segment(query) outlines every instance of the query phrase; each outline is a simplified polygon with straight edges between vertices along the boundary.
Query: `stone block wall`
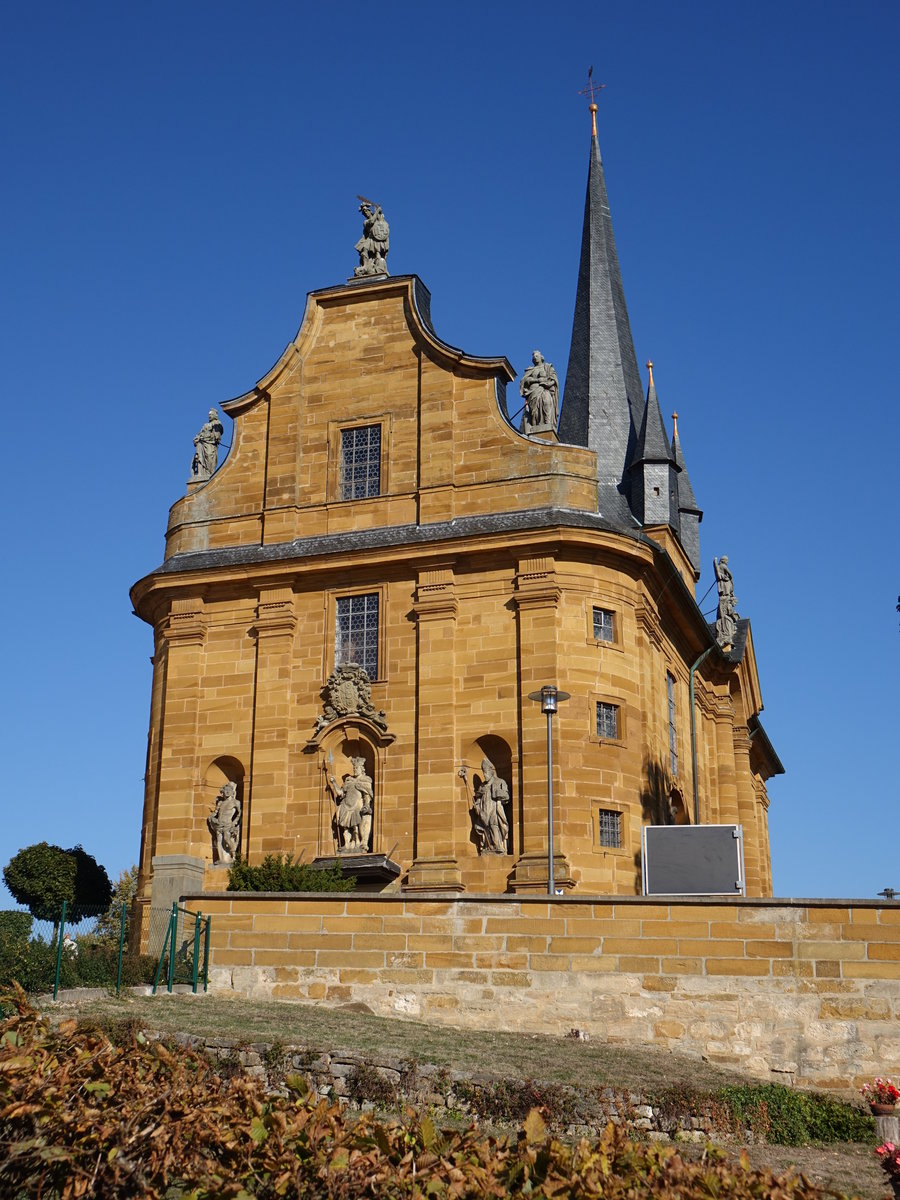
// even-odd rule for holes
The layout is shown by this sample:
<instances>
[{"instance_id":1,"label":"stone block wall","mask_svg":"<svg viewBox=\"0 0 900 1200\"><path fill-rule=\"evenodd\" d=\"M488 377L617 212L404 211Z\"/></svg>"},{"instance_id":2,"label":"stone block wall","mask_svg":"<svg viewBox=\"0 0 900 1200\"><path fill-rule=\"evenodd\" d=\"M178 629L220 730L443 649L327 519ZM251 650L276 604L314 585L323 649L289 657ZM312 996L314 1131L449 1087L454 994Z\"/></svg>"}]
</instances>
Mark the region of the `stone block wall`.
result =
<instances>
[{"instance_id":1,"label":"stone block wall","mask_svg":"<svg viewBox=\"0 0 900 1200\"><path fill-rule=\"evenodd\" d=\"M900 1072L900 902L677 899L460 895L455 898L387 894L344 897L206 894L187 901L212 917L211 990L255 997L325 1003L366 1002L376 1013L465 1027L565 1034L575 1027L607 1042L664 1047L737 1069L756 1078L847 1092L875 1076Z\"/></svg>"}]
</instances>

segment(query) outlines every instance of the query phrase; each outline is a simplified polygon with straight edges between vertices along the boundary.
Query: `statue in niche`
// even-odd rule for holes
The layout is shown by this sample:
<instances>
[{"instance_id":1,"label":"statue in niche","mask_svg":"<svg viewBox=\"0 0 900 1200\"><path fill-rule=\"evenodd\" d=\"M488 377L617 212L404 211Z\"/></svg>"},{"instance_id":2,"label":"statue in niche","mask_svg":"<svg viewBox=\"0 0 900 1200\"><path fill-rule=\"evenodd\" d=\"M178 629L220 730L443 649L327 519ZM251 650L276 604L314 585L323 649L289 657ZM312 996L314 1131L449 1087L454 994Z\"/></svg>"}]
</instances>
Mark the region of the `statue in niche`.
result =
<instances>
[{"instance_id":1,"label":"statue in niche","mask_svg":"<svg viewBox=\"0 0 900 1200\"><path fill-rule=\"evenodd\" d=\"M534 350L532 357L532 366L524 372L520 386L520 393L525 400L522 422L522 432L526 434L547 431L556 431L559 414L559 388L558 379L553 365L545 361L540 351Z\"/></svg>"},{"instance_id":2,"label":"statue in niche","mask_svg":"<svg viewBox=\"0 0 900 1200\"><path fill-rule=\"evenodd\" d=\"M478 840L480 854L508 854L509 821L506 810L509 800L509 791L507 783L497 775L495 767L489 759L485 758L482 763L483 782L476 790L472 814L474 831Z\"/></svg>"},{"instance_id":3,"label":"statue in niche","mask_svg":"<svg viewBox=\"0 0 900 1200\"><path fill-rule=\"evenodd\" d=\"M360 196L359 212L363 215L363 235L354 248L359 254L359 264L354 271L354 277L361 277L387 275L386 257L389 250L389 226L384 216L381 206Z\"/></svg>"},{"instance_id":4,"label":"statue in niche","mask_svg":"<svg viewBox=\"0 0 900 1200\"><path fill-rule=\"evenodd\" d=\"M719 559L714 559L714 569L719 597L716 624L716 640L723 649L730 647L733 642L739 617L736 607L737 599L734 594L733 577L728 564L728 556L723 556Z\"/></svg>"},{"instance_id":5,"label":"statue in niche","mask_svg":"<svg viewBox=\"0 0 900 1200\"><path fill-rule=\"evenodd\" d=\"M216 809L207 817L207 824L212 836L213 846L213 862L221 864L232 864L240 844L241 830L242 804L237 797L237 784L229 780L220 790L216 799Z\"/></svg>"},{"instance_id":6,"label":"statue in niche","mask_svg":"<svg viewBox=\"0 0 900 1200\"><path fill-rule=\"evenodd\" d=\"M191 468L193 477L199 481L207 480L215 473L218 463L218 446L225 431L216 408L210 408L207 420L194 440L195 452Z\"/></svg>"},{"instance_id":7,"label":"statue in niche","mask_svg":"<svg viewBox=\"0 0 900 1200\"><path fill-rule=\"evenodd\" d=\"M331 674L324 689L325 695L324 712L316 719L316 734L337 718L353 715L363 716L383 730L388 729L384 710L375 710L371 700L371 685L366 671L356 663L341 663Z\"/></svg>"},{"instance_id":8,"label":"statue in niche","mask_svg":"<svg viewBox=\"0 0 900 1200\"><path fill-rule=\"evenodd\" d=\"M337 807L334 815L335 837L339 853L365 853L369 852L373 810L373 781L366 773L364 757L351 757L351 772L342 776L342 784L339 788L333 775L328 776L329 787Z\"/></svg>"}]
</instances>

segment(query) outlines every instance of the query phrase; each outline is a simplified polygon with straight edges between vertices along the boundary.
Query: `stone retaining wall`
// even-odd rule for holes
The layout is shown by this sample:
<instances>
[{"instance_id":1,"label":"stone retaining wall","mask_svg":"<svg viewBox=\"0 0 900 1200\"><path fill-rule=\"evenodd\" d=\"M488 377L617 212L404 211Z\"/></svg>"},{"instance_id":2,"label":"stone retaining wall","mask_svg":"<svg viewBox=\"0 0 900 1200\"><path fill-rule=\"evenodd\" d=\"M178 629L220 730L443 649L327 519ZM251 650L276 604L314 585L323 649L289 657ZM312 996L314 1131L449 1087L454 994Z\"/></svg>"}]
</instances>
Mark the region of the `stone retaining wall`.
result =
<instances>
[{"instance_id":1,"label":"stone retaining wall","mask_svg":"<svg viewBox=\"0 0 900 1200\"><path fill-rule=\"evenodd\" d=\"M874 1076L900 1072L900 904L858 901L660 900L640 897L416 896L385 894L327 897L316 895L207 894L188 898L189 905L212 916L211 990L257 997L327 1003L365 1002L375 1013L458 1026L565 1034L575 1027L604 1042L662 1046L740 1070L756 1078L848 1092Z\"/></svg>"},{"instance_id":2,"label":"stone retaining wall","mask_svg":"<svg viewBox=\"0 0 900 1200\"><path fill-rule=\"evenodd\" d=\"M412 1106L418 1112L446 1112L449 1117L476 1118L479 1104L472 1091L489 1090L500 1081L497 1076L477 1075L391 1057L374 1060L351 1051L337 1050L327 1052L296 1046L250 1043L231 1038L176 1034L173 1040L207 1056L223 1074L233 1067L261 1081L270 1091L283 1091L285 1074L301 1073L319 1097L338 1100L351 1108L364 1109ZM578 1089L537 1083L547 1102L541 1107L548 1127L571 1136L590 1136L609 1121L653 1137L675 1137L679 1140L705 1142L723 1135L712 1113L701 1116L670 1112L654 1106L641 1092L603 1087ZM170 1035L156 1033L151 1036L163 1039Z\"/></svg>"}]
</instances>

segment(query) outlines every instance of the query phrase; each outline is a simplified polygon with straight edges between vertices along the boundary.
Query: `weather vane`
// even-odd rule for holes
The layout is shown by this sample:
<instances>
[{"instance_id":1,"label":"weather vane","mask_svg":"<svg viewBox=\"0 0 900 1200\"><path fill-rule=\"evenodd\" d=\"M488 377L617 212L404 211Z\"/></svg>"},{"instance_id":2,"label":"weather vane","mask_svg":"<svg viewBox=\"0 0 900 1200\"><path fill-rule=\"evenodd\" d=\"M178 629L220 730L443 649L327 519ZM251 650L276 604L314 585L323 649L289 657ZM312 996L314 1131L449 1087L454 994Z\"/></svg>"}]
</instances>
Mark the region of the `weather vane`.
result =
<instances>
[{"instance_id":1,"label":"weather vane","mask_svg":"<svg viewBox=\"0 0 900 1200\"><path fill-rule=\"evenodd\" d=\"M590 97L589 111L592 113L592 134L595 138L597 134L596 114L598 110L598 106L595 99L595 94L605 88L606 84L596 84L593 80L593 66L591 65L589 69L588 78L588 83L585 89L580 89L578 94Z\"/></svg>"}]
</instances>

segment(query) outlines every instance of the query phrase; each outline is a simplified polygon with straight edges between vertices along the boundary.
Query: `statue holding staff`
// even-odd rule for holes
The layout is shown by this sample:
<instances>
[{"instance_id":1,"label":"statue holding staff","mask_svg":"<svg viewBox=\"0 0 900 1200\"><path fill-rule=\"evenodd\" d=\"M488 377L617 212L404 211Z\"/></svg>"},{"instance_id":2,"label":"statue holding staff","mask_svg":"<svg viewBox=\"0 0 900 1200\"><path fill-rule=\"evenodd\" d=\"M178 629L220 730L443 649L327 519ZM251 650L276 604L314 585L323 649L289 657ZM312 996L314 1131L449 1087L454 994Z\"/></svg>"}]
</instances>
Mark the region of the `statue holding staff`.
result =
<instances>
[{"instance_id":1,"label":"statue holding staff","mask_svg":"<svg viewBox=\"0 0 900 1200\"><path fill-rule=\"evenodd\" d=\"M368 853L373 813L373 783L365 770L365 760L362 756L350 758L351 772L343 775L340 788L333 774L327 777L330 791L337 807L334 816L335 836L339 852L350 853Z\"/></svg>"}]
</instances>

